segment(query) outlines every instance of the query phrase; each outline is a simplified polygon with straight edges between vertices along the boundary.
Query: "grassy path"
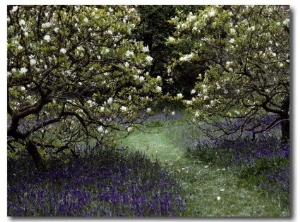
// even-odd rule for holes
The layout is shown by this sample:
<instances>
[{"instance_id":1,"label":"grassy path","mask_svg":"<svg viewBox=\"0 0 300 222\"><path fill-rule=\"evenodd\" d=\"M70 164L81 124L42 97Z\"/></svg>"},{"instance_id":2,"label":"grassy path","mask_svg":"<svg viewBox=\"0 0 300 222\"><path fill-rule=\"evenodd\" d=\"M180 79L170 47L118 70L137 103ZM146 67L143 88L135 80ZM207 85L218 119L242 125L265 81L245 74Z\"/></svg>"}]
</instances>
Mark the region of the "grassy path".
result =
<instances>
[{"instance_id":1,"label":"grassy path","mask_svg":"<svg viewBox=\"0 0 300 222\"><path fill-rule=\"evenodd\" d=\"M154 160L156 159L180 180L185 194L187 210L183 216L218 217L230 216L239 217L269 217L288 216L286 212L282 212L278 202L274 201L274 198L270 199L267 194L256 187L247 185L238 178L230 169L221 168L198 161L194 161L185 156L182 148L177 145L170 137L169 127L162 127L160 132L156 129L151 129L149 133L138 131L133 132L130 136L123 140L123 144L134 150L140 150ZM173 131L173 137L179 132Z\"/></svg>"}]
</instances>

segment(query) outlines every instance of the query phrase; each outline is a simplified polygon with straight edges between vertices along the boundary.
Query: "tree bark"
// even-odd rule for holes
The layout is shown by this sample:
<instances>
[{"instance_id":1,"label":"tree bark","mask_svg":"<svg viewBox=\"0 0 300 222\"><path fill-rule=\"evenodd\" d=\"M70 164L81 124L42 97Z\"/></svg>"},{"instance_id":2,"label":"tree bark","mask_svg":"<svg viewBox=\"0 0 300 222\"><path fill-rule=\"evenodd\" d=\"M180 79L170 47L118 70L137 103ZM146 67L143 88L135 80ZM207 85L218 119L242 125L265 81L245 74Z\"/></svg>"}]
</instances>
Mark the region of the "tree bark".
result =
<instances>
[{"instance_id":1,"label":"tree bark","mask_svg":"<svg viewBox=\"0 0 300 222\"><path fill-rule=\"evenodd\" d=\"M289 114L290 98L291 97L287 96L281 107L281 110L284 112L280 115L281 121L281 131L282 135L281 140L282 143L289 143L290 135L290 123Z\"/></svg>"},{"instance_id":2,"label":"tree bark","mask_svg":"<svg viewBox=\"0 0 300 222\"><path fill-rule=\"evenodd\" d=\"M46 169L46 165L44 160L38 151L36 146L34 142L30 140L27 144L26 147L27 150L31 156L34 162L36 167L38 168L36 169L42 170Z\"/></svg>"},{"instance_id":3,"label":"tree bark","mask_svg":"<svg viewBox=\"0 0 300 222\"><path fill-rule=\"evenodd\" d=\"M285 144L285 143L289 143L290 137L290 122L288 116L281 116L282 121L281 124L281 142Z\"/></svg>"}]
</instances>

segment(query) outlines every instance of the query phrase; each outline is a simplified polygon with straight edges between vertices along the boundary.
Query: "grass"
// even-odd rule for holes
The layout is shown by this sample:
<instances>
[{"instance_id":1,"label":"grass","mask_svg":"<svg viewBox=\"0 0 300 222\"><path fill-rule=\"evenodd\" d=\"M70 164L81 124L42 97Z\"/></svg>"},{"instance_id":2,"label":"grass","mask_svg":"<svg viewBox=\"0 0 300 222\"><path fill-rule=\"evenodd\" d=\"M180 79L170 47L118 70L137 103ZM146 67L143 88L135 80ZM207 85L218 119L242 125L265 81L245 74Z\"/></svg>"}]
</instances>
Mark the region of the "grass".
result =
<instances>
[{"instance_id":1,"label":"grass","mask_svg":"<svg viewBox=\"0 0 300 222\"><path fill-rule=\"evenodd\" d=\"M289 205L283 201L280 192L270 192L257 184L255 178L246 175L259 167L266 168L265 161L255 162L254 168L227 164L225 159L233 155L226 154L228 147L225 143L223 150L221 143L215 146L219 149L217 154L211 151L213 147L206 148L203 144L199 145L203 138L198 129L187 123L188 114L177 112L174 116L161 114L149 119L150 125L134 130L125 139L119 140L121 148L127 147L127 149L107 150L100 150L98 155L93 154L84 158L72 159L67 163L62 159L52 160L53 168L46 172L40 172L32 168L30 161L24 156L17 160L10 160L8 166L8 216L89 216L93 217L130 216L145 216L149 217L158 216L209 217L290 217ZM251 145L246 152L252 151ZM275 145L266 144L271 148ZM241 172L246 176L242 179ZM285 177L281 181L286 182ZM240 146L246 149L245 145Z\"/></svg>"},{"instance_id":2,"label":"grass","mask_svg":"<svg viewBox=\"0 0 300 222\"><path fill-rule=\"evenodd\" d=\"M144 128L150 131L147 133L137 130L121 142L133 150L139 150L143 152L153 160L156 160L169 170L180 182L182 186L186 200L186 209L182 216L193 217L285 217L289 217L289 208L281 203L279 195L273 194L246 180L241 179L235 169L230 167L221 167L212 163L195 159L187 156L185 150L186 148L181 136L184 132L190 135L199 133L182 118L181 120L165 121L162 120L160 126L155 128Z\"/></svg>"}]
</instances>

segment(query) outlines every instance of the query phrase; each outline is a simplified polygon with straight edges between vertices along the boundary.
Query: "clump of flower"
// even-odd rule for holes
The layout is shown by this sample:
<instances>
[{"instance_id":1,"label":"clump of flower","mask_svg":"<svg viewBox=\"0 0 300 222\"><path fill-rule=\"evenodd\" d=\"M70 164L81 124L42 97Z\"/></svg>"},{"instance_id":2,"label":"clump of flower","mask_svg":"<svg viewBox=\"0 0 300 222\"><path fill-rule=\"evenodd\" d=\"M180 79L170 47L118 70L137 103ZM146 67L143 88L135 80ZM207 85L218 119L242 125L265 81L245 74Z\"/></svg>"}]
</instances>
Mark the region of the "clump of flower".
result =
<instances>
[{"instance_id":1,"label":"clump of flower","mask_svg":"<svg viewBox=\"0 0 300 222\"><path fill-rule=\"evenodd\" d=\"M30 165L29 156L17 160L9 159L8 166L7 211L9 216L82 216L86 217L115 216L180 216L186 207L183 199L177 182L156 162L152 162L143 154L139 152L133 153L127 153L127 151L120 151L102 148L96 155L93 150L93 155L82 155L87 152L88 148L81 147L81 157L73 159L58 159L52 162L46 172L33 170ZM103 131L102 126L97 129ZM133 130L129 126L128 131Z\"/></svg>"}]
</instances>

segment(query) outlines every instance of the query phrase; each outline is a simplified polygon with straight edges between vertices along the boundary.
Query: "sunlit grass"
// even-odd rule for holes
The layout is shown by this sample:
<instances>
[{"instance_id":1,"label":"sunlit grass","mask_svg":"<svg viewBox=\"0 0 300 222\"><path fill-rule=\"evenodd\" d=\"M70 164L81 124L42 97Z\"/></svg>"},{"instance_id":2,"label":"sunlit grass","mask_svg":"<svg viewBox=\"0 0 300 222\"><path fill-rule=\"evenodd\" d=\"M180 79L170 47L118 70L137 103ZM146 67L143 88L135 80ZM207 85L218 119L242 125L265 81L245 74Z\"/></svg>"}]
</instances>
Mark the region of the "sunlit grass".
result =
<instances>
[{"instance_id":1,"label":"sunlit grass","mask_svg":"<svg viewBox=\"0 0 300 222\"><path fill-rule=\"evenodd\" d=\"M232 217L289 217L289 208L283 205L276 194L272 194L245 180L240 179L235 169L228 167L222 167L203 161L190 158L185 154L184 140L182 142L182 135L184 129L188 135L200 133L185 121L185 115L181 120L167 121L162 121L163 125L158 128L151 128L149 133L138 131L134 132L122 142L132 149L142 151L152 159L158 161L170 171L176 178L180 180L186 199L186 210L183 215L189 217L223 217L227 216Z\"/></svg>"}]
</instances>

